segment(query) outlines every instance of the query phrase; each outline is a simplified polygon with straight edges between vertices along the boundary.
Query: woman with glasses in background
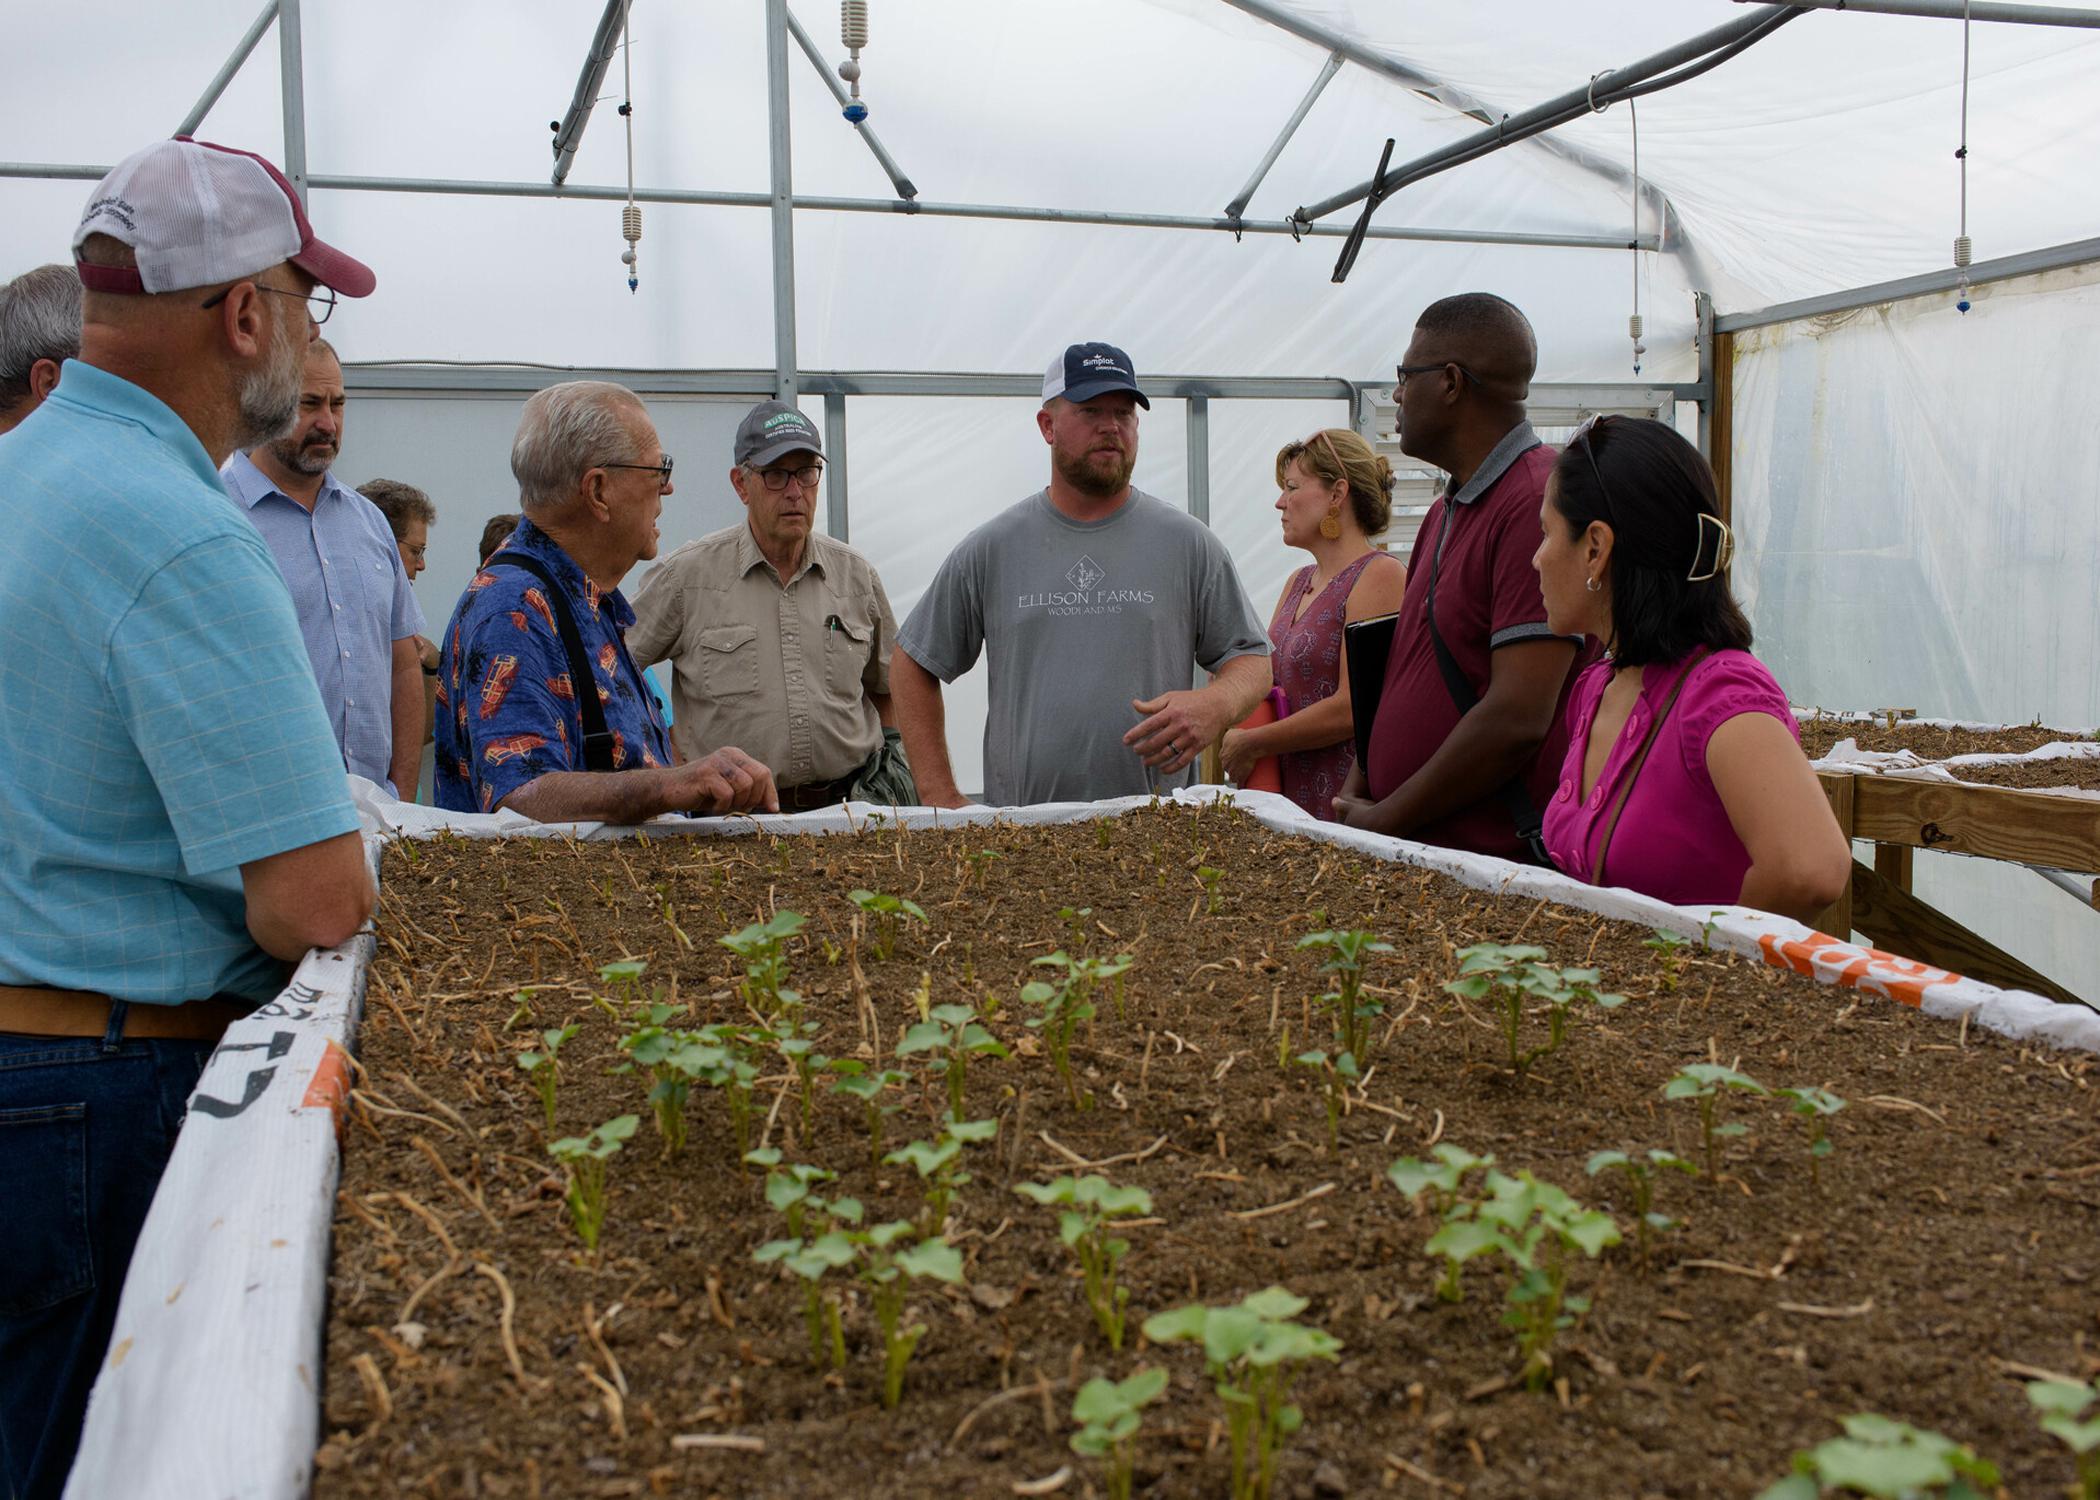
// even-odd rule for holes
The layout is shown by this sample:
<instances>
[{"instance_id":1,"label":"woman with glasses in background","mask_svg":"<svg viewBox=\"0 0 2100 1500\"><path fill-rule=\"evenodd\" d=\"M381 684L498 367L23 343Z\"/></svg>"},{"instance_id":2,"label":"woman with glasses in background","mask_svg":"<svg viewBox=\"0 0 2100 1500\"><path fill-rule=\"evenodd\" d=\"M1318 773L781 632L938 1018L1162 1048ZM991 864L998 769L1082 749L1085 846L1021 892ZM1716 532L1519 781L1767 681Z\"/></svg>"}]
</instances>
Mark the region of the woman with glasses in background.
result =
<instances>
[{"instance_id":1,"label":"woman with glasses in background","mask_svg":"<svg viewBox=\"0 0 2100 1500\"><path fill-rule=\"evenodd\" d=\"M1669 426L1653 420L1606 415L1580 428L1554 465L1541 510L1543 539L1534 557L1552 630L1601 639L1606 654L1579 677L1568 704L1570 741L1561 779L1544 813L1544 842L1561 871L1594 884L1622 886L1680 905L1738 904L1810 921L1842 894L1850 874L1851 850L1802 751L1786 695L1767 668L1750 653L1752 629L1732 596L1725 572L1732 548L1711 470L1696 449Z\"/></svg>"},{"instance_id":2,"label":"woman with glasses in background","mask_svg":"<svg viewBox=\"0 0 2100 1500\"><path fill-rule=\"evenodd\" d=\"M1352 429L1327 429L1282 447L1276 462L1282 542L1310 553L1314 561L1292 574L1269 624L1275 682L1285 701L1276 722L1228 731L1221 744L1221 770L1242 785L1260 759L1277 756L1284 795L1318 819L1333 821L1333 798L1340 793L1353 759L1351 701L1342 659L1343 625L1399 610L1407 573L1401 561L1375 549L1370 540L1390 524L1393 475L1390 464Z\"/></svg>"}]
</instances>

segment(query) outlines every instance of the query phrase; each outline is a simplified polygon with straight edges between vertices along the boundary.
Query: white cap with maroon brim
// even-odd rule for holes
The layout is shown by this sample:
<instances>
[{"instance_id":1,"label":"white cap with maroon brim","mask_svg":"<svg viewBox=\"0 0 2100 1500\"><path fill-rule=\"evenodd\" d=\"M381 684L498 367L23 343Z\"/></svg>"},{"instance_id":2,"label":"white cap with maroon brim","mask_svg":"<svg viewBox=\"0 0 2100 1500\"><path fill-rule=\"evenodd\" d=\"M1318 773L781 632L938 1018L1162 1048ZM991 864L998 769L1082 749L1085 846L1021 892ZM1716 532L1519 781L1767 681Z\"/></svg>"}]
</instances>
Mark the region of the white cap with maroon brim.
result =
<instances>
[{"instance_id":1,"label":"white cap with maroon brim","mask_svg":"<svg viewBox=\"0 0 2100 1500\"><path fill-rule=\"evenodd\" d=\"M343 296L362 297L373 292L377 279L369 267L316 238L291 184L275 166L256 154L179 136L145 148L119 163L96 187L73 238L75 255L90 234L106 234L133 248L137 268L77 265L83 286L94 292L161 293L238 281L288 260Z\"/></svg>"}]
</instances>

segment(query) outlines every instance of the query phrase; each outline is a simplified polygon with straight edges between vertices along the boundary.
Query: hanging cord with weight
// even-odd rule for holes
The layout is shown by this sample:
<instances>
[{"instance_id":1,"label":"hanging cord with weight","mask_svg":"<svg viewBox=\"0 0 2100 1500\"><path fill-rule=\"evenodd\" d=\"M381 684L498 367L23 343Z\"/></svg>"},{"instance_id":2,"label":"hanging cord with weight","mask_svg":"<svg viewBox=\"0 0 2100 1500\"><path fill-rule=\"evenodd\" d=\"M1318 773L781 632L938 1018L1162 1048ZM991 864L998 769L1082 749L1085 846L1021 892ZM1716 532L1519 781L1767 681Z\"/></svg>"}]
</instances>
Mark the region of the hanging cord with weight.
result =
<instances>
[{"instance_id":1,"label":"hanging cord with weight","mask_svg":"<svg viewBox=\"0 0 2100 1500\"><path fill-rule=\"evenodd\" d=\"M642 231L641 209L634 199L634 157L631 67L631 21L623 25L624 100L618 111L625 121L627 154L627 177L628 199L622 210L622 235L628 244L620 259L628 268L627 282L631 295L638 290L638 244Z\"/></svg>"},{"instance_id":2,"label":"hanging cord with weight","mask_svg":"<svg viewBox=\"0 0 2100 1500\"><path fill-rule=\"evenodd\" d=\"M1954 242L1953 257L1958 273L1958 312L1965 314L1972 307L1967 269L1972 264L1972 246L1966 224L1967 113L1970 69L1970 2L1964 0L1962 66L1960 117L1960 138L1956 156L1958 164L1959 191L1958 233Z\"/></svg>"}]
</instances>

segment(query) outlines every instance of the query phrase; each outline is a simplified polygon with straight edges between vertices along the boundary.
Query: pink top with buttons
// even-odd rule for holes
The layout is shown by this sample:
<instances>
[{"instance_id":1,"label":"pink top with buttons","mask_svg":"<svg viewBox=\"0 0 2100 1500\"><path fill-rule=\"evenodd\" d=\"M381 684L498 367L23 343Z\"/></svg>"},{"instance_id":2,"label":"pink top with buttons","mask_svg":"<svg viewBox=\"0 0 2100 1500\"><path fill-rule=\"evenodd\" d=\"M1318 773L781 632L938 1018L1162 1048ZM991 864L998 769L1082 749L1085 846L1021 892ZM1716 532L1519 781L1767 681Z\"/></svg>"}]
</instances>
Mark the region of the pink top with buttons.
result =
<instances>
[{"instance_id":1,"label":"pink top with buttons","mask_svg":"<svg viewBox=\"0 0 2100 1500\"><path fill-rule=\"evenodd\" d=\"M1611 841L1601 884L1624 887L1678 905L1734 904L1751 859L1735 832L1706 768L1707 745L1719 725L1743 713L1769 713L1800 737L1783 690L1766 667L1748 652L1727 650L1708 655L1694 667L1638 775ZM1630 765L1683 668L1681 662L1647 666L1638 700L1588 797L1580 792L1591 727L1613 667L1607 659L1591 666L1579 676L1568 704L1569 742L1560 781L1543 815L1543 839L1557 867L1578 879L1589 880L1597 845Z\"/></svg>"}]
</instances>

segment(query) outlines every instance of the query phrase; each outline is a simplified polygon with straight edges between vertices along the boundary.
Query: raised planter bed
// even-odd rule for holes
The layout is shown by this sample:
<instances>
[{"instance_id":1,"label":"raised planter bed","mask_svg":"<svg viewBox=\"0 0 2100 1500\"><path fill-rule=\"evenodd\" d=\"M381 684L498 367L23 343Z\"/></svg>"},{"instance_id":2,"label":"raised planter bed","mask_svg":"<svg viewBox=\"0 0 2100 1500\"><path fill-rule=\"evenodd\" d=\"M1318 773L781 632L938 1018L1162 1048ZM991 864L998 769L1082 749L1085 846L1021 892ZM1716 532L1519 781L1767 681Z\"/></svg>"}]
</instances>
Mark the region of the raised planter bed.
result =
<instances>
[{"instance_id":1,"label":"raised planter bed","mask_svg":"<svg viewBox=\"0 0 2100 1500\"><path fill-rule=\"evenodd\" d=\"M2091 1375L2089 1325L2100 1262L2092 1060L1917 1013L1887 996L2021 1030L2058 1027L2047 1008L1770 923L1762 939L1724 917L1716 943L1871 989L1837 991L1728 951L1647 947L1652 931L1547 897L1584 898L1697 933L1701 918L1512 871L1506 896L1266 829L1231 809L1171 807L1089 825L869 831L825 839L439 842L392 855L337 1216L317 1494L998 1495L1071 1466L1060 1493L1099 1491L1103 1471L1066 1447L1077 1383L1157 1365L1173 1376L1136 1445L1141 1493L1216 1496L1228 1487L1220 1404L1190 1349L1145 1346L1143 1315L1287 1285L1343 1350L1297 1382L1307 1421L1282 1458L1278 1494L1752 1495L1852 1411L1873 1410L1949 1433L2004 1463L2011 1493L2044 1493L2070 1475L2009 1374L2030 1367ZM945 1232L963 1256L962 1286L916 1285L912 1315L927 1326L896 1411L884 1412L867 1297L844 1298L845 1369L812 1371L798 1286L752 1254L786 1229L736 1155L724 1100L696 1087L683 1152L665 1160L637 1077L609 1073L630 1020L599 967L629 958L698 1024L740 1016L735 959L713 939L784 908L809 917L789 971L824 1051L887 1066L925 985L933 1004L972 1000L1014 1057L973 1059L964 1114L999 1122L995 1140L969 1147ZM1390 1163L1450 1142L1557 1185L1633 1227L1622 1186L1584 1171L1597 1149L1699 1151L1695 1112L1661 1092L1681 1066L1729 1062L1770 1086L1814 1084L1847 1098L1816 1184L1801 1125L1770 1099L1732 1100L1717 1183L1670 1173L1655 1206L1686 1222L1658 1240L1650 1270L1625 1246L1571 1273L1595 1308L1557 1342L1544 1392L1522 1390L1498 1272L1476 1261L1455 1307L1433 1298L1435 1225L1386 1179ZM1529 942L1629 999L1611 1011L1576 1002L1562 1048L1514 1078L1492 1008L1443 993L1467 945ZM1087 1310L1053 1214L1012 1191L1089 1165L1152 1196L1122 1269L1134 1316L1123 1352L1111 1353ZM1365 927L1394 946L1368 965L1377 1042L1332 1143L1314 1072L1278 1059L1330 1041L1310 998L1327 987L1298 938L1327 927ZM807 1132L779 1065L758 1085L766 1144L831 1170L877 1221L917 1213L921 1188L910 1167L871 1167L861 1106L821 1091ZM1108 1003L1072 1049L1089 1108L1074 1110L1018 995L1040 956L1073 943L1072 906L1093 954L1131 953L1125 1020ZM595 1257L577 1243L520 1048L567 1021L556 1129L576 1135L621 1112L644 1123L609 1166L609 1216ZM880 962L853 888L907 896L927 912ZM931 1137L945 1094L935 1083L898 1090L889 1142Z\"/></svg>"},{"instance_id":2,"label":"raised planter bed","mask_svg":"<svg viewBox=\"0 0 2100 1500\"><path fill-rule=\"evenodd\" d=\"M2094 741L2096 735L2092 729L2060 729L2037 725L2002 726L1942 719L1904 719L1881 715L1796 709L1803 748L1812 761L1821 760L1845 740L1853 740L1860 751L1883 754L1909 751L1925 761L1942 761L1959 755L2022 756L2050 744Z\"/></svg>"}]
</instances>

